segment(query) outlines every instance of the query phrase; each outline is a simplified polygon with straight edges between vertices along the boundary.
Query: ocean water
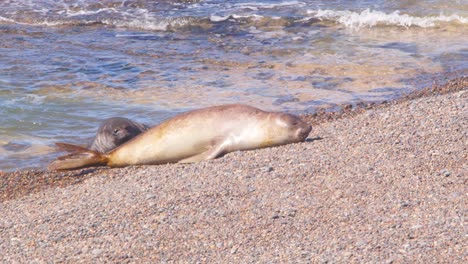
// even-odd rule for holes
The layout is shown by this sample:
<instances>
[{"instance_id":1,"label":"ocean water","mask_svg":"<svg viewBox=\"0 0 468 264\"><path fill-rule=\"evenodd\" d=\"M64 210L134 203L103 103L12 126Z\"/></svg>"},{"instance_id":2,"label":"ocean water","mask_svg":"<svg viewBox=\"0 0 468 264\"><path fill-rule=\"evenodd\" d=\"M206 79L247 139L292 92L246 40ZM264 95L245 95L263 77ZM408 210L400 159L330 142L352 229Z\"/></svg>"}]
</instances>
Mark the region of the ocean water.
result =
<instances>
[{"instance_id":1,"label":"ocean water","mask_svg":"<svg viewBox=\"0 0 468 264\"><path fill-rule=\"evenodd\" d=\"M64 142L85 145L89 143L103 119L114 116L123 116L148 124L155 124L180 112L205 106L228 103L247 103L264 109L310 114L320 108L332 108L339 104L393 99L411 91L426 86L448 74L454 77L468 74L468 4L467 0L395 1L384 0L352 1L339 0L331 1L270 1L172 0L154 1L132 0L2 0L0 6L0 170L7 171L35 167L44 168L55 156L53 142Z\"/></svg>"}]
</instances>

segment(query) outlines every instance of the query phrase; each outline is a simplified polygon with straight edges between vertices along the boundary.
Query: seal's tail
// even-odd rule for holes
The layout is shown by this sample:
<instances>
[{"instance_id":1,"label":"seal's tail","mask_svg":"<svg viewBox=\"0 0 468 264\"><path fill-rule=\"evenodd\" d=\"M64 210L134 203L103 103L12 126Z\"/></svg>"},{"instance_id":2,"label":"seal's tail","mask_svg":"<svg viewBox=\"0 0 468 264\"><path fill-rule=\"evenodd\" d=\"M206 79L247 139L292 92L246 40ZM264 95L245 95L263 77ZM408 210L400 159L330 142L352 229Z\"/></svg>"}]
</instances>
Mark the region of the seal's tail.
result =
<instances>
[{"instance_id":1,"label":"seal's tail","mask_svg":"<svg viewBox=\"0 0 468 264\"><path fill-rule=\"evenodd\" d=\"M56 143L57 149L64 151L71 152L70 154L63 156L59 157L48 166L48 170L69 170L89 167L96 166L102 166L107 164L108 160L108 155L104 154L79 146L63 143Z\"/></svg>"}]
</instances>

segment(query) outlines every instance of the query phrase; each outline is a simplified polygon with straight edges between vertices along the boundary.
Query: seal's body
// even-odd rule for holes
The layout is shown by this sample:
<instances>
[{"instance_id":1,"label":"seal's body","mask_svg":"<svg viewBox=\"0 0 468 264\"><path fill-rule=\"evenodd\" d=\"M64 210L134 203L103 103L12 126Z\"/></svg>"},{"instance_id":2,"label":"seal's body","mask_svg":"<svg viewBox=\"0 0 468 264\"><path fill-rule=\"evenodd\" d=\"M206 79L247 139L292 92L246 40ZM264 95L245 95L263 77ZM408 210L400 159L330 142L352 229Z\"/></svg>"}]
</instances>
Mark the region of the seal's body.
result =
<instances>
[{"instance_id":1,"label":"seal's body","mask_svg":"<svg viewBox=\"0 0 468 264\"><path fill-rule=\"evenodd\" d=\"M74 169L93 166L107 165L113 167L121 167L131 165L157 164L177 162L182 163L187 163L213 159L223 154L238 150L247 150L299 142L305 140L312 127L296 116L284 113L266 112L256 108L245 105L239 105L235 104L210 107L188 112L167 120L143 133L112 151L106 154L101 154L94 151L72 145L57 142L57 147L74 153L66 156L60 157L49 165L49 169L55 170Z\"/></svg>"},{"instance_id":2,"label":"seal's body","mask_svg":"<svg viewBox=\"0 0 468 264\"><path fill-rule=\"evenodd\" d=\"M149 129L149 127L143 124L121 117L114 117L104 120L99 127L96 136L91 144L90 149L101 153L106 153L128 141L143 132Z\"/></svg>"}]
</instances>

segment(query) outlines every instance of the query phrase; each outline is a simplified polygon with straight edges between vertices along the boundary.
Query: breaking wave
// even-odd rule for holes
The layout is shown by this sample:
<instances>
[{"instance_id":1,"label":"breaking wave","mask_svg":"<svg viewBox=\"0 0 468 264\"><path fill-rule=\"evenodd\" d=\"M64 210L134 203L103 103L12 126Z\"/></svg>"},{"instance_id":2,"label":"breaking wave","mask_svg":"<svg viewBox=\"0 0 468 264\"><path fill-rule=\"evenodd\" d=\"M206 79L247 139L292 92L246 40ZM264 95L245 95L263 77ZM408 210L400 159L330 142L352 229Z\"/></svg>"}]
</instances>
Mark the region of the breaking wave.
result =
<instances>
[{"instance_id":1,"label":"breaking wave","mask_svg":"<svg viewBox=\"0 0 468 264\"><path fill-rule=\"evenodd\" d=\"M387 13L379 11L373 11L369 9L363 10L362 12L327 10L322 10L308 10L307 13L317 19L334 21L344 25L349 28L356 29L367 27L373 27L382 25L389 26L399 26L408 28L414 26L425 28L434 27L439 25L442 23L453 23L468 24L468 18L455 14L448 16L441 14L437 16L429 16L419 17L406 14L400 14L400 11L395 11L391 13Z\"/></svg>"},{"instance_id":2,"label":"breaking wave","mask_svg":"<svg viewBox=\"0 0 468 264\"><path fill-rule=\"evenodd\" d=\"M312 19L317 19L341 24L349 28L355 29L380 26L416 27L427 28L447 24L464 25L468 24L468 17L456 14L448 15L442 14L417 16L409 14L403 14L399 11L387 12L368 9L362 11L338 10L332 8L328 9L306 9L311 6L306 2L290 1L275 3L248 2L233 4L224 3L217 1L204 3L196 1L191 5L185 5L177 11L175 3L169 7L160 8L151 2L129 1L129 3L142 4L131 7L126 5L124 0L121 4L100 4L90 5L93 1L75 5L52 5L51 10L46 10L39 4L30 3L22 5L10 6L10 10L0 10L0 23L12 23L43 26L83 26L99 24L123 28L138 29L156 31L168 31L191 26L207 28L207 24L216 24L226 22L235 23L241 27L247 21L263 20L265 25L267 21L278 20L306 21Z\"/></svg>"}]
</instances>

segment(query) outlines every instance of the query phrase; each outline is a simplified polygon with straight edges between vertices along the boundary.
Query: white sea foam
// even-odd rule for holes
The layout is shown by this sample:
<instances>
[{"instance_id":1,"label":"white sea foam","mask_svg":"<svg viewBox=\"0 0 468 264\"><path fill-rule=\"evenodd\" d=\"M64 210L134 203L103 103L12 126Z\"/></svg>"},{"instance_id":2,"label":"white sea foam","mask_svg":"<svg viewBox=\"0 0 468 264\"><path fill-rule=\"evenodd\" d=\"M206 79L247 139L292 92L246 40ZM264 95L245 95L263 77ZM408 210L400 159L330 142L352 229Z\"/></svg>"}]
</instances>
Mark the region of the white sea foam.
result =
<instances>
[{"instance_id":1,"label":"white sea foam","mask_svg":"<svg viewBox=\"0 0 468 264\"><path fill-rule=\"evenodd\" d=\"M101 13L103 12L116 13L120 12L117 9L113 8L100 8L102 9L94 10L85 10L73 11L68 9L66 10L66 14L70 17L80 16L85 15L92 15Z\"/></svg>"},{"instance_id":2,"label":"white sea foam","mask_svg":"<svg viewBox=\"0 0 468 264\"><path fill-rule=\"evenodd\" d=\"M361 12L329 10L322 10L309 10L306 12L315 18L335 21L349 28L357 29L365 27L373 27L379 25L396 26L409 27L414 26L426 28L435 26L442 22L457 22L463 24L468 24L468 18L463 17L455 14L448 16L441 14L438 16L429 16L419 17L406 14L400 14L399 10L388 14L380 11L374 11L367 9Z\"/></svg>"},{"instance_id":3,"label":"white sea foam","mask_svg":"<svg viewBox=\"0 0 468 264\"><path fill-rule=\"evenodd\" d=\"M231 18L231 15L224 16L212 15L210 17L210 21L213 22L222 22L227 20Z\"/></svg>"},{"instance_id":4,"label":"white sea foam","mask_svg":"<svg viewBox=\"0 0 468 264\"><path fill-rule=\"evenodd\" d=\"M0 16L0 21L8 22L12 23L15 23L15 21L11 19Z\"/></svg>"},{"instance_id":5,"label":"white sea foam","mask_svg":"<svg viewBox=\"0 0 468 264\"><path fill-rule=\"evenodd\" d=\"M31 104L39 105L43 104L46 98L46 96L39 95L33 94L27 94L24 100L30 103Z\"/></svg>"},{"instance_id":6,"label":"white sea foam","mask_svg":"<svg viewBox=\"0 0 468 264\"><path fill-rule=\"evenodd\" d=\"M181 17L182 18L160 18L149 16L145 16L140 18L135 18L127 20L118 20L106 19L102 21L102 23L113 26L125 28L141 29L145 30L162 31L166 31L173 27L182 27L191 24L193 19Z\"/></svg>"},{"instance_id":7,"label":"white sea foam","mask_svg":"<svg viewBox=\"0 0 468 264\"><path fill-rule=\"evenodd\" d=\"M235 19L244 18L250 18L256 20L263 18L263 16L255 14L251 15L238 15L235 14L231 16Z\"/></svg>"},{"instance_id":8,"label":"white sea foam","mask_svg":"<svg viewBox=\"0 0 468 264\"><path fill-rule=\"evenodd\" d=\"M59 20L51 21L47 20L49 19L43 20L38 20L30 22L17 21L17 20L5 18L0 16L0 22L3 21L20 25L37 26L46 26L50 27L63 26L76 24L76 22L72 21ZM91 21L89 22L81 22L81 24L92 24L93 22Z\"/></svg>"},{"instance_id":9,"label":"white sea foam","mask_svg":"<svg viewBox=\"0 0 468 264\"><path fill-rule=\"evenodd\" d=\"M232 13L229 15L210 15L210 22L220 22L225 21L229 19L248 18L254 19L260 19L264 17L264 16L256 14L251 14L239 15L236 13L243 13L242 9L244 10L246 9L252 11L257 11L263 9L271 9L279 7L288 7L292 6L297 7L302 7L306 5L305 3L297 1L284 1L286 2L274 3L276 4L268 3L258 3L254 2L240 3L234 5L224 10L226 14L227 13ZM272 18L276 20L276 17Z\"/></svg>"},{"instance_id":10,"label":"white sea foam","mask_svg":"<svg viewBox=\"0 0 468 264\"><path fill-rule=\"evenodd\" d=\"M254 2L246 3L240 3L235 6L239 7L252 10L265 9L270 9L278 7L294 6L296 7L305 6L306 4L302 2L296 1L285 1L287 2L282 2L273 4L259 3Z\"/></svg>"},{"instance_id":11,"label":"white sea foam","mask_svg":"<svg viewBox=\"0 0 468 264\"><path fill-rule=\"evenodd\" d=\"M220 22L225 21L229 19L236 19L249 18L254 20L258 20L262 18L263 18L263 16L255 14L251 15L240 15L234 14L232 15L223 16L211 15L210 17L210 21L213 22Z\"/></svg>"}]
</instances>

